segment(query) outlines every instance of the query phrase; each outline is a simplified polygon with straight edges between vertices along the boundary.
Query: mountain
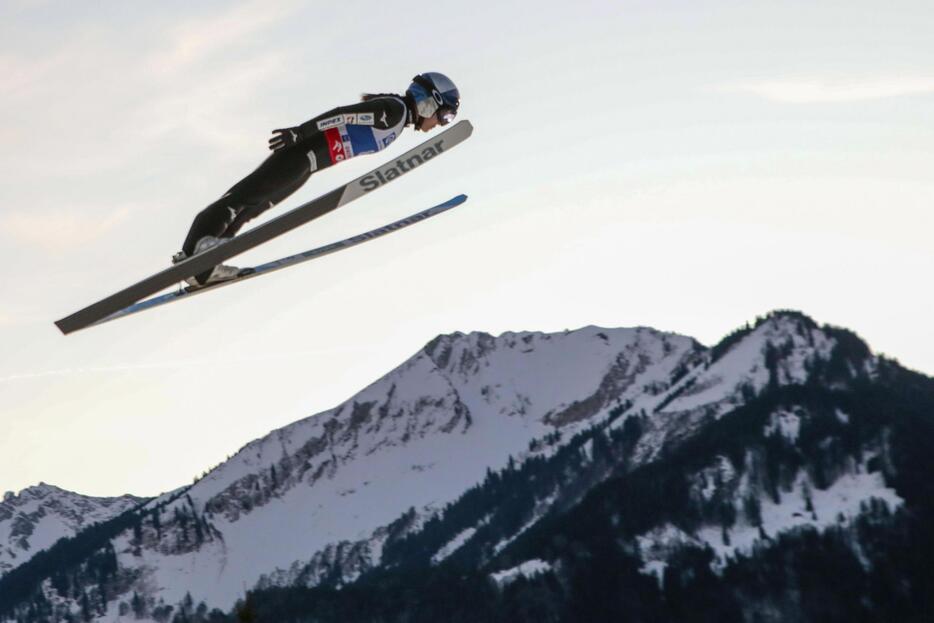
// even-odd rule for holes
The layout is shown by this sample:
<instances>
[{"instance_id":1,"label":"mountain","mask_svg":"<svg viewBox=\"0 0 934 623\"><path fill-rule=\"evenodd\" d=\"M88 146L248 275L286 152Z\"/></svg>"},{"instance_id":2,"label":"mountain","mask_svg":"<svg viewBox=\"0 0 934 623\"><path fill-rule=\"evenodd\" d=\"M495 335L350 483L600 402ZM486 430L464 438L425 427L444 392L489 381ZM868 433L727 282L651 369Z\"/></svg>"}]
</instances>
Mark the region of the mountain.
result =
<instances>
[{"instance_id":1,"label":"mountain","mask_svg":"<svg viewBox=\"0 0 934 623\"><path fill-rule=\"evenodd\" d=\"M0 576L26 562L37 552L48 548L61 538L73 536L91 524L104 522L142 503L146 499L127 495L116 497L90 497L67 491L51 485L41 483L23 490L16 494L7 491L0 503Z\"/></svg>"},{"instance_id":2,"label":"mountain","mask_svg":"<svg viewBox=\"0 0 934 623\"><path fill-rule=\"evenodd\" d=\"M287 426L251 443L201 480L116 519L70 551L57 552L54 572L29 563L17 570L18 589L8 591L0 578L0 611L30 621L82 617L86 620L227 621L234 604L257 620L285 621L312 614L320 621L485 620L810 620L815 611L826 620L879 620L880 612L911 620L929 585L917 552L931 543L931 459L934 382L876 355L851 331L820 325L798 312L774 312L708 348L687 337L646 329L583 329L558 333L455 334L438 337L396 369L336 408ZM851 592L873 581L878 595ZM842 606L852 594L865 595L854 607Z\"/></svg>"}]
</instances>

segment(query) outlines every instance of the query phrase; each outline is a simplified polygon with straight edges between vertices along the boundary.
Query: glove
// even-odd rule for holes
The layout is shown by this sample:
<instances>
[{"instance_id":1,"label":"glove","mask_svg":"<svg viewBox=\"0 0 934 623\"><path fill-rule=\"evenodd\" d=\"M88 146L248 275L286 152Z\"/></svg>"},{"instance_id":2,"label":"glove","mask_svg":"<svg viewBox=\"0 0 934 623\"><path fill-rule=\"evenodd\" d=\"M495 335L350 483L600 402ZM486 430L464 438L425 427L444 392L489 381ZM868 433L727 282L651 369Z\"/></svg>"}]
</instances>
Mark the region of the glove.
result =
<instances>
[{"instance_id":1,"label":"glove","mask_svg":"<svg viewBox=\"0 0 934 623\"><path fill-rule=\"evenodd\" d=\"M269 140L269 148L274 151L280 150L300 142L304 138L303 133L301 128L297 126L289 128L273 130L273 136Z\"/></svg>"}]
</instances>

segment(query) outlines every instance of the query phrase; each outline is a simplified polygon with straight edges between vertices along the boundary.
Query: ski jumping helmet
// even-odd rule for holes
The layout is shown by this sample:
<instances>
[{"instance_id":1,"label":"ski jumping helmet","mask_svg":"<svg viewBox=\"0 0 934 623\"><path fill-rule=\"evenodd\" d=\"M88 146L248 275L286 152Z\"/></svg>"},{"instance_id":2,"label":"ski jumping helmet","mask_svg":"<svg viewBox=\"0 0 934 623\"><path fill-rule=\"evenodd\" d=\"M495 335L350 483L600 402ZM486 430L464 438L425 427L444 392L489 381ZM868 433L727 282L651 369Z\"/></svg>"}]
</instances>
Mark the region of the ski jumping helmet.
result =
<instances>
[{"instance_id":1,"label":"ski jumping helmet","mask_svg":"<svg viewBox=\"0 0 934 623\"><path fill-rule=\"evenodd\" d=\"M414 100L417 113L422 118L436 117L441 125L447 125L456 115L460 98L459 91L452 81L445 75L437 72L427 72L414 77L412 83L407 90Z\"/></svg>"}]
</instances>

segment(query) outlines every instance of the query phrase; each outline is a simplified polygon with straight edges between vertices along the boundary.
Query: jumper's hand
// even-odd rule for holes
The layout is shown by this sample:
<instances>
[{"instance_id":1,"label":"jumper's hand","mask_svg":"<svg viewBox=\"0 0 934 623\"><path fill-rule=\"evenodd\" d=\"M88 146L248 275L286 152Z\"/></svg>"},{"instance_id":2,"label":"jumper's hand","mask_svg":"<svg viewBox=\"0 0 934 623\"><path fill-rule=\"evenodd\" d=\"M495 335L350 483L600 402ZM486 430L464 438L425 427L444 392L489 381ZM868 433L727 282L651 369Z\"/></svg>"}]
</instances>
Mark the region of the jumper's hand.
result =
<instances>
[{"instance_id":1,"label":"jumper's hand","mask_svg":"<svg viewBox=\"0 0 934 623\"><path fill-rule=\"evenodd\" d=\"M293 127L291 128L279 129L273 130L273 136L269 140L269 149L277 151L286 147L293 145L302 140L303 134L300 127Z\"/></svg>"}]
</instances>

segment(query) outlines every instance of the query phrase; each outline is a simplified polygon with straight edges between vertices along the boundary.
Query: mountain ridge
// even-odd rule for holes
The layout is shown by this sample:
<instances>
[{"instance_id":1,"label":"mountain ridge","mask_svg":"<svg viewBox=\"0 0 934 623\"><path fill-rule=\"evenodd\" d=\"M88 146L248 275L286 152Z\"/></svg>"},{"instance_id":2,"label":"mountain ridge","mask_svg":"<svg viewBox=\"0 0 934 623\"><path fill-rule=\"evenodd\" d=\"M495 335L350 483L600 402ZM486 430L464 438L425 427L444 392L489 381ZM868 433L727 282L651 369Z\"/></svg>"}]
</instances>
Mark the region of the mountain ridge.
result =
<instances>
[{"instance_id":1,"label":"mountain ridge","mask_svg":"<svg viewBox=\"0 0 934 623\"><path fill-rule=\"evenodd\" d=\"M509 332L496 336L480 332L439 335L399 366L336 407L274 431L252 442L191 486L147 503L135 527L112 539L116 570L110 583L123 586L97 615L100 621L117 621L128 609L154 617L183 612L186 598L226 611L243 595L243 585L271 591L278 586L350 586L384 570L422 565L441 570L454 563L481 568L512 555L514 571L500 563L489 569L505 587L518 577L548 575L552 562L539 554L521 561L512 553L557 516L575 510L599 484L677 457L678 448L765 396L786 391L849 391L858 385L875 383L894 363L878 357L853 332L818 324L800 312L778 311L745 326L708 348L688 337L647 328L611 329L591 326L561 333ZM711 534L660 525L639 536L632 546L647 552L635 572L661 580L681 549L723 546L724 533L735 545L710 559L722 568L742 553L782 533L776 526L828 526L824 499L836 481L856 491L846 522L859 521L863 503L879 492L891 512L900 512L901 498L888 494L875 457L852 464L864 471L820 485L800 479L792 485L805 511L792 510L782 523L769 523L742 505L755 497L759 516L774 512L767 498L776 490L754 461L717 459L684 488L702 509L716 500L742 521ZM824 417L791 407L766 414L755 438L794 449ZM78 605L44 590L45 600L63 611ZM851 413L831 412L844 439ZM756 485L745 483L737 474L754 474ZM513 491L509 504L498 496Z\"/></svg>"},{"instance_id":2,"label":"mountain ridge","mask_svg":"<svg viewBox=\"0 0 934 623\"><path fill-rule=\"evenodd\" d=\"M16 493L7 490L0 502L0 577L20 564L23 559L28 560L34 553L48 548L61 538L75 535L83 528L93 523L106 521L143 502L146 498L129 495L110 497L87 496L66 490L43 482L25 488Z\"/></svg>"}]
</instances>

